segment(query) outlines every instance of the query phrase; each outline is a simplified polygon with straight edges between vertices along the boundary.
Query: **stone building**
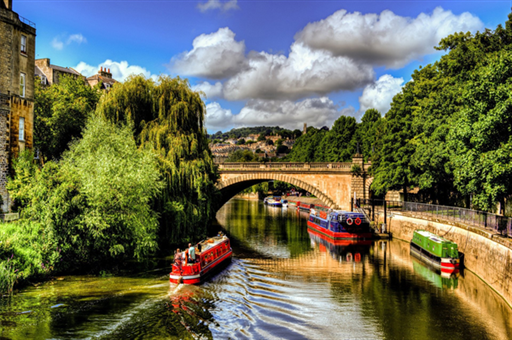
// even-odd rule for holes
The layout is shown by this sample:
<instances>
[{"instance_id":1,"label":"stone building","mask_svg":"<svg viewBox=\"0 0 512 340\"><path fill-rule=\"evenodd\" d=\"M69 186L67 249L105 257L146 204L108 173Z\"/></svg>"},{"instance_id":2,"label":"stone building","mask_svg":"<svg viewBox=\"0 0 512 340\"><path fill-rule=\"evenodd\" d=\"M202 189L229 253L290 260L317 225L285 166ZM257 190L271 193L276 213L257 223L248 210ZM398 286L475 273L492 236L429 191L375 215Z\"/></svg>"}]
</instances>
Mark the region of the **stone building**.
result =
<instances>
[{"instance_id":1,"label":"stone building","mask_svg":"<svg viewBox=\"0 0 512 340\"><path fill-rule=\"evenodd\" d=\"M70 75L76 78L80 77L85 78L77 71L72 68L64 67L59 66L51 64L49 58L45 58L41 59L35 59L35 75L39 77L42 84L47 85L59 84L59 78L63 75Z\"/></svg>"},{"instance_id":2,"label":"stone building","mask_svg":"<svg viewBox=\"0 0 512 340\"><path fill-rule=\"evenodd\" d=\"M91 87L93 87L100 82L102 83L101 88L102 89L104 89L108 91L117 81L116 80L112 78L112 74L109 69L101 67L97 74L87 78L87 81Z\"/></svg>"},{"instance_id":3,"label":"stone building","mask_svg":"<svg viewBox=\"0 0 512 340\"><path fill-rule=\"evenodd\" d=\"M35 43L36 33L35 24L20 16L12 10L12 0L0 0L0 194L2 198L2 211L9 210L10 203L6 189L6 182L12 159L25 149L32 149L33 145L34 96L35 50Z\"/></svg>"}]
</instances>

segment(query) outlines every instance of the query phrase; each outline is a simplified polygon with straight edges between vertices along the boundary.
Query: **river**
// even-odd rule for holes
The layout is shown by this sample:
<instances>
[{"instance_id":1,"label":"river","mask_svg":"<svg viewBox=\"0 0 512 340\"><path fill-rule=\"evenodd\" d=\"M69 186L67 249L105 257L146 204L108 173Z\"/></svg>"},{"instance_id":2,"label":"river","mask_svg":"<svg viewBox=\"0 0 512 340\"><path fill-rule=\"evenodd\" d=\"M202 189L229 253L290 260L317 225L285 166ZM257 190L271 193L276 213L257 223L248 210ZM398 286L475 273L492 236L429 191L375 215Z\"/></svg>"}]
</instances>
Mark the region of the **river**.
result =
<instances>
[{"instance_id":1,"label":"river","mask_svg":"<svg viewBox=\"0 0 512 340\"><path fill-rule=\"evenodd\" d=\"M159 269L128 276L62 276L34 287L26 287L9 299L0 299L0 339L163 339L213 338L220 339L431 339L439 338L460 339L512 339L512 310L491 288L468 270L451 277L443 277L409 256L409 244L396 240L334 246L307 232L306 214L290 209L268 207L257 201L231 200L217 214L218 221L231 238L234 252L233 261L227 268L200 286L172 285L168 283L168 260L155 259Z\"/></svg>"}]
</instances>

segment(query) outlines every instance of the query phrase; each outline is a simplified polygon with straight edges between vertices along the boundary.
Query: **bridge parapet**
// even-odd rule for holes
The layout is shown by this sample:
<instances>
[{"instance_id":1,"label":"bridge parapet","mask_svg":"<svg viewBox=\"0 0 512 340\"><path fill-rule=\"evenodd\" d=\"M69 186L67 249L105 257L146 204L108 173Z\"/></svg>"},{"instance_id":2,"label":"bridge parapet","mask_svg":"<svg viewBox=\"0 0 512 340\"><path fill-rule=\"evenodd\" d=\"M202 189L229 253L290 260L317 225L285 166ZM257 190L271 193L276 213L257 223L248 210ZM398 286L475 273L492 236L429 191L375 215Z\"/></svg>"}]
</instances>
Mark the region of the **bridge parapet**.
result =
<instances>
[{"instance_id":1,"label":"bridge parapet","mask_svg":"<svg viewBox=\"0 0 512 340\"><path fill-rule=\"evenodd\" d=\"M220 172L229 171L246 171L250 172L269 171L292 171L294 170L304 172L350 172L353 163L336 163L334 162L330 163L326 162L310 163L286 162L265 163L253 162L241 162L237 163L233 162L234 163L222 163L218 165L218 169Z\"/></svg>"}]
</instances>

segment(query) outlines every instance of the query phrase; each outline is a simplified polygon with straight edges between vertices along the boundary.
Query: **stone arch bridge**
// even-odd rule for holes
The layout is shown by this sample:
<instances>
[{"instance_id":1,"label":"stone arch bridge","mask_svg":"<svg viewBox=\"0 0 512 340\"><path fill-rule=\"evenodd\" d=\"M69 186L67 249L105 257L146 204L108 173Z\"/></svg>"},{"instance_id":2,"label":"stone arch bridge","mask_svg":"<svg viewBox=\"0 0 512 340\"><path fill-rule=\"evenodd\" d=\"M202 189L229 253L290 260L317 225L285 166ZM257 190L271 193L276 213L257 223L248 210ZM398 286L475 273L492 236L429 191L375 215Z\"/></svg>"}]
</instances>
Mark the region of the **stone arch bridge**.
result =
<instances>
[{"instance_id":1,"label":"stone arch bridge","mask_svg":"<svg viewBox=\"0 0 512 340\"><path fill-rule=\"evenodd\" d=\"M367 173L370 163L363 163L363 158L359 155L355 155L351 163L288 163L284 162L268 163L251 162L243 163L219 163L218 168L221 177L217 186L222 195L218 208L222 207L226 202L241 191L255 184L272 180L277 180L289 183L308 191L319 199L326 205L334 209L350 210L351 200L355 191L357 198L368 198L369 188L372 180ZM354 165L361 170L356 174L354 170Z\"/></svg>"}]
</instances>

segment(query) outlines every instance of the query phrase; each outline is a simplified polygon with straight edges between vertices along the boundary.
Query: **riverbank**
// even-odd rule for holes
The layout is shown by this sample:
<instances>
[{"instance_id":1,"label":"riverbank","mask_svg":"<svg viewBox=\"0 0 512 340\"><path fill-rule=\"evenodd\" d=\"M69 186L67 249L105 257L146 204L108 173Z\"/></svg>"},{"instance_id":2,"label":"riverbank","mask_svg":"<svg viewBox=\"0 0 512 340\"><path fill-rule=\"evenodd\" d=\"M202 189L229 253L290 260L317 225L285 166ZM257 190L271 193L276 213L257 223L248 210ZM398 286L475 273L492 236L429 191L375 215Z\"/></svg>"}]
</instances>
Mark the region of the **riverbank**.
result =
<instances>
[{"instance_id":1,"label":"riverbank","mask_svg":"<svg viewBox=\"0 0 512 340\"><path fill-rule=\"evenodd\" d=\"M422 229L439 235L458 244L459 250L463 255L463 259L464 268L472 272L499 294L512 309L512 243L508 240L494 233L479 229L467 226L450 224L445 221L433 221L398 213L388 214L387 223L388 229L392 237L409 242L411 241L414 231L418 229Z\"/></svg>"}]
</instances>

